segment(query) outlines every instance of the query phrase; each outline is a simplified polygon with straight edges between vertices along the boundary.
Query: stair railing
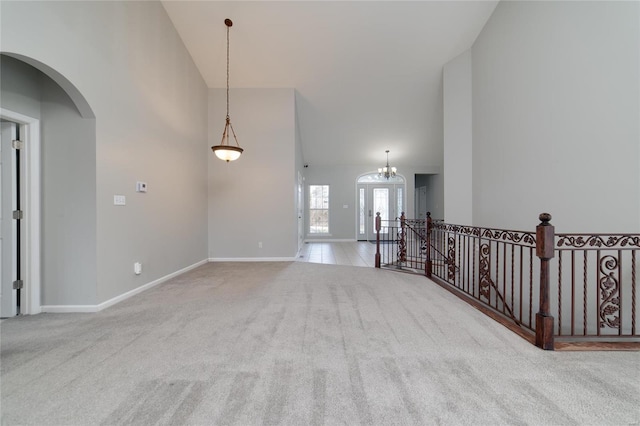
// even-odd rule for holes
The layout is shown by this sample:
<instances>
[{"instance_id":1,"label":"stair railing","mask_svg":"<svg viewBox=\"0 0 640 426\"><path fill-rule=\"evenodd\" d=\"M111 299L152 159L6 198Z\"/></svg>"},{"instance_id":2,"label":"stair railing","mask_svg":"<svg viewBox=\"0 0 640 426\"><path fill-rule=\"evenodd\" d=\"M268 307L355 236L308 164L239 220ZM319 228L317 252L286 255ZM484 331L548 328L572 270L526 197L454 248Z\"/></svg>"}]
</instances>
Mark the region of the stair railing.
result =
<instances>
[{"instance_id":1,"label":"stair railing","mask_svg":"<svg viewBox=\"0 0 640 426\"><path fill-rule=\"evenodd\" d=\"M393 267L423 274L473 304L477 304L491 316L498 315L501 322L508 319L517 326L516 332L545 350L557 348L556 339L561 347L583 344L585 340L615 342L627 347L640 347L640 317L637 313L637 264L640 253L640 234L605 235L601 234L555 234L555 229L550 223L551 215L542 213L535 232L516 231L456 225L432 220L430 212L424 220L408 220L403 213L398 221L382 221L378 213L376 218L377 242L376 267ZM387 247L381 254L379 236L381 232L393 238L384 242L396 248ZM539 258L539 268L534 268L535 257Z\"/></svg>"}]
</instances>

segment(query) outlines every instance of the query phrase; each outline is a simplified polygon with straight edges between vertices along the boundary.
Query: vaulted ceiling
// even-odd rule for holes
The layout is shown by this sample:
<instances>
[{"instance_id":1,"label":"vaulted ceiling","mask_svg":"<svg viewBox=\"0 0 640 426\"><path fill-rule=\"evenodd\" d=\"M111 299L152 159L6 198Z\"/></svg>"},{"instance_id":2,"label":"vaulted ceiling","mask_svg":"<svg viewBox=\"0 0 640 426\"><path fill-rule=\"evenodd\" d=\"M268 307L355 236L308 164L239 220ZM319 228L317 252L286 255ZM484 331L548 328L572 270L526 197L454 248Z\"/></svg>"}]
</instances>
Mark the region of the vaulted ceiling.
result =
<instances>
[{"instance_id":1,"label":"vaulted ceiling","mask_svg":"<svg viewBox=\"0 0 640 426\"><path fill-rule=\"evenodd\" d=\"M231 88L294 88L296 92L296 111L305 162L318 166L366 164L375 165L384 162L386 148L394 165L439 166L442 160L442 66L470 47L494 10L496 1L163 1L164 6L210 89L226 86L226 33L225 18L231 18L234 24L231 30Z\"/></svg>"}]
</instances>

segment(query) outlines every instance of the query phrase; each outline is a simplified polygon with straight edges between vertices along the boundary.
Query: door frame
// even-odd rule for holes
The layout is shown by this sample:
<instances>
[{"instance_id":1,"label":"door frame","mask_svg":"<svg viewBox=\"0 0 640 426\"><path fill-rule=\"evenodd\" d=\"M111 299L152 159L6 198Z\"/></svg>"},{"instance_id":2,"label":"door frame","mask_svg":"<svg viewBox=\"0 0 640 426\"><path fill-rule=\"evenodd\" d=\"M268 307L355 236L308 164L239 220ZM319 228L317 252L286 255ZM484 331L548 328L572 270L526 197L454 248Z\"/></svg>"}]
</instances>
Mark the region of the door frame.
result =
<instances>
[{"instance_id":1,"label":"door frame","mask_svg":"<svg viewBox=\"0 0 640 426\"><path fill-rule=\"evenodd\" d=\"M370 223L365 223L365 240L360 239L362 236L359 231L360 217L360 207L359 188L365 188L365 198L367 201L365 204L365 210L370 202L372 187L378 186L383 187L388 187L391 189L390 197L394 200L390 202L396 207L397 195L396 189L401 186L403 190L403 196L402 200L403 204L403 208L405 211L408 202L407 197L407 181L405 176L398 174L397 177L403 180L401 182L395 181L380 181L360 182L360 179L369 175L378 175L377 171L360 174L356 179L355 188L355 204L355 241L368 241L370 236ZM365 222L369 222L368 212L365 211ZM370 219L373 223L375 216L375 211ZM398 217L402 212L397 212Z\"/></svg>"},{"instance_id":2,"label":"door frame","mask_svg":"<svg viewBox=\"0 0 640 426\"><path fill-rule=\"evenodd\" d=\"M40 203L41 187L40 183L41 177L41 153L40 120L35 118L0 107L0 118L17 123L20 127L21 138L24 143L24 169L23 182L24 196L22 209L24 213L22 233L24 233L24 250L23 254L24 268L24 284L21 302L21 314L36 314L41 312L41 261L40 257L41 243L41 208Z\"/></svg>"}]
</instances>

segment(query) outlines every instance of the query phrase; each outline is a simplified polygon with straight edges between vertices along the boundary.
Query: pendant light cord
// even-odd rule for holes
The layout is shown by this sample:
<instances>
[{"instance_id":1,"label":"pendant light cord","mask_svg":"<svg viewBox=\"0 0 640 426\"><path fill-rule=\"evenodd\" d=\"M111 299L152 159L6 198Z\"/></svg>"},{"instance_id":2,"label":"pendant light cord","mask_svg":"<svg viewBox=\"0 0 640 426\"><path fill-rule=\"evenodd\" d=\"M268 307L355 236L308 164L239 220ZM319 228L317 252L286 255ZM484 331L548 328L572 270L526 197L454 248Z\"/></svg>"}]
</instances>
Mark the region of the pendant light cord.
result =
<instances>
[{"instance_id":1,"label":"pendant light cord","mask_svg":"<svg viewBox=\"0 0 640 426\"><path fill-rule=\"evenodd\" d=\"M226 91L227 103L226 108L227 106L227 112L226 117L228 121L229 119L229 32L230 28L231 27L227 26L227 78L226 82L227 84Z\"/></svg>"},{"instance_id":2,"label":"pendant light cord","mask_svg":"<svg viewBox=\"0 0 640 426\"><path fill-rule=\"evenodd\" d=\"M238 143L236 135L231 122L229 113L230 107L230 28L233 24L232 20L227 18L224 22L227 27L226 62L226 109L226 120L220 144L211 147L216 156L222 160L228 162L236 160L242 154L243 150ZM232 136L236 146L234 148L229 142L230 136Z\"/></svg>"}]
</instances>

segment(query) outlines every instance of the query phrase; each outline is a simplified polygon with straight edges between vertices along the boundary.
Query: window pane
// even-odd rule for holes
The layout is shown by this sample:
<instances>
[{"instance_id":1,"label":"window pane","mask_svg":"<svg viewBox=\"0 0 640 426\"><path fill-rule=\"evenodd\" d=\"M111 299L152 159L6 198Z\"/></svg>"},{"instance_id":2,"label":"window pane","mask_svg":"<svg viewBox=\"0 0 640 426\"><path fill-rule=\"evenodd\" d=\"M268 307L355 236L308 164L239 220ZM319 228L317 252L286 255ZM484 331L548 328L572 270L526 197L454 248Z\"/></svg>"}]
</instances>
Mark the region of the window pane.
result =
<instances>
[{"instance_id":1,"label":"window pane","mask_svg":"<svg viewBox=\"0 0 640 426\"><path fill-rule=\"evenodd\" d=\"M366 220L365 207L365 192L364 188L360 188L359 191L359 218L360 216L359 225L359 234L362 234L361 235L365 233L365 224Z\"/></svg>"},{"instance_id":2,"label":"window pane","mask_svg":"<svg viewBox=\"0 0 640 426\"><path fill-rule=\"evenodd\" d=\"M329 185L309 185L309 191L310 195L309 200L309 233L329 233Z\"/></svg>"},{"instance_id":3,"label":"window pane","mask_svg":"<svg viewBox=\"0 0 640 426\"><path fill-rule=\"evenodd\" d=\"M379 213L382 221L389 220L389 188L373 188L373 202L374 212ZM373 229L376 233L375 226L375 221L373 221Z\"/></svg>"},{"instance_id":4,"label":"window pane","mask_svg":"<svg viewBox=\"0 0 640 426\"><path fill-rule=\"evenodd\" d=\"M328 210L315 209L310 211L310 233L328 233Z\"/></svg>"}]
</instances>

